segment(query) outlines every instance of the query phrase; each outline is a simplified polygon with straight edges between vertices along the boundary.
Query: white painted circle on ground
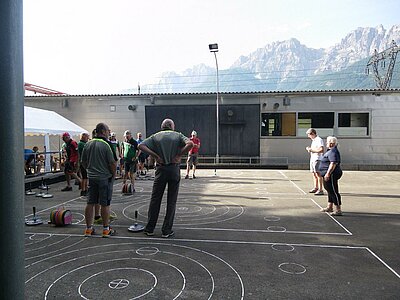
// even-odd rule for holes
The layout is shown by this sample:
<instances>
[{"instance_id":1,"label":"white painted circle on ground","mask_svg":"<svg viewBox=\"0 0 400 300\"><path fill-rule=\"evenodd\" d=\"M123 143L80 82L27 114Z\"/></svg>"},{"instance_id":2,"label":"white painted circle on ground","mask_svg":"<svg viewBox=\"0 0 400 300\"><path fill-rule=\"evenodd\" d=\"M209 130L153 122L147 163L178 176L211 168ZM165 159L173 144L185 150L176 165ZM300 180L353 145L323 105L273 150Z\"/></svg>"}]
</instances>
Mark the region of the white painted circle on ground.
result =
<instances>
[{"instance_id":1,"label":"white painted circle on ground","mask_svg":"<svg viewBox=\"0 0 400 300\"><path fill-rule=\"evenodd\" d=\"M155 247L144 247L137 249L136 252L139 255L143 256L154 255L158 253L159 253L159 249Z\"/></svg>"},{"instance_id":2,"label":"white painted circle on ground","mask_svg":"<svg viewBox=\"0 0 400 300\"><path fill-rule=\"evenodd\" d=\"M273 249L277 251L288 252L294 251L294 247L292 245L286 244L274 244L270 247Z\"/></svg>"},{"instance_id":3,"label":"white painted circle on ground","mask_svg":"<svg viewBox=\"0 0 400 300\"><path fill-rule=\"evenodd\" d=\"M281 271L285 273L298 275L306 272L306 268L302 265L295 263L283 263L278 266L278 267Z\"/></svg>"},{"instance_id":4,"label":"white painted circle on ground","mask_svg":"<svg viewBox=\"0 0 400 300\"><path fill-rule=\"evenodd\" d=\"M42 241L47 239L51 237L51 234L33 234L29 236L28 239L34 241Z\"/></svg>"},{"instance_id":5,"label":"white painted circle on ground","mask_svg":"<svg viewBox=\"0 0 400 300\"><path fill-rule=\"evenodd\" d=\"M286 228L281 226L270 226L266 229L269 231L274 232L285 232L286 230Z\"/></svg>"},{"instance_id":6,"label":"white painted circle on ground","mask_svg":"<svg viewBox=\"0 0 400 300\"><path fill-rule=\"evenodd\" d=\"M268 216L264 217L265 222L266 221L275 222L280 221L280 217L276 216Z\"/></svg>"},{"instance_id":7,"label":"white painted circle on ground","mask_svg":"<svg viewBox=\"0 0 400 300\"><path fill-rule=\"evenodd\" d=\"M31 276L27 278L26 285L41 284L43 275L54 271L57 278L49 285L44 293L44 299L51 299L63 293L65 287L70 288L65 293L72 293L81 298L89 299L137 299L141 297L148 297L152 294L143 295L154 286L152 293L156 292L166 296L165 289L171 289L174 294L167 294L176 300L184 293L200 293L205 295L204 299L223 298L218 296L226 295L227 291L216 289L216 277L219 284L228 285L230 296L239 294L244 297L244 285L239 274L228 262L209 252L195 248L170 244L154 243L150 247L148 241L135 243L119 243L86 247L84 252L80 249L64 251L51 257L57 259L56 263L39 271L32 272ZM200 287L196 284L187 286L187 282L196 282L201 278L203 283ZM72 255L72 258L59 262L60 255ZM70 282L75 282L75 287L70 286ZM137 248L138 244L142 244L143 247ZM81 294L77 294L79 287ZM157 280L156 286L152 283ZM78 239L83 242L86 239ZM82 264L82 258L86 264ZM208 258L204 261L204 256ZM222 277L220 272L224 272ZM225 266L223 271L220 269Z\"/></svg>"},{"instance_id":8,"label":"white painted circle on ground","mask_svg":"<svg viewBox=\"0 0 400 300\"><path fill-rule=\"evenodd\" d=\"M84 214L74 211L72 213L73 217L72 224L74 224L74 225L82 223L85 219ZM77 217L78 215L79 217L79 218Z\"/></svg>"},{"instance_id":9,"label":"white painted circle on ground","mask_svg":"<svg viewBox=\"0 0 400 300\"><path fill-rule=\"evenodd\" d=\"M199 199L190 197L188 198L184 198L179 201L176 208L175 220L175 224L188 226L192 225L209 224L224 222L233 219L237 218L244 213L244 209L242 206L232 202L224 200L220 200L205 198ZM147 217L148 203L144 204L140 203L134 203L125 207L122 212L123 216L129 219L133 220L134 211L137 210L139 216ZM159 217L161 219L165 218L166 203L162 202Z\"/></svg>"},{"instance_id":10,"label":"white painted circle on ground","mask_svg":"<svg viewBox=\"0 0 400 300\"><path fill-rule=\"evenodd\" d=\"M115 297L119 298L121 295L116 291L129 288L129 291L124 293L125 297L127 292L128 299L138 299L150 293L157 285L157 278L153 273L143 269L128 267L123 268L117 268L105 270L94 274L84 279L78 288L78 294L84 299L99 299L104 293L105 286L101 286L106 283L108 288L115 291ZM128 279L119 277L110 281L107 280L114 274L112 273L117 273L118 275L123 274L131 279L131 283ZM135 285L135 281L140 282L140 284Z\"/></svg>"}]
</instances>

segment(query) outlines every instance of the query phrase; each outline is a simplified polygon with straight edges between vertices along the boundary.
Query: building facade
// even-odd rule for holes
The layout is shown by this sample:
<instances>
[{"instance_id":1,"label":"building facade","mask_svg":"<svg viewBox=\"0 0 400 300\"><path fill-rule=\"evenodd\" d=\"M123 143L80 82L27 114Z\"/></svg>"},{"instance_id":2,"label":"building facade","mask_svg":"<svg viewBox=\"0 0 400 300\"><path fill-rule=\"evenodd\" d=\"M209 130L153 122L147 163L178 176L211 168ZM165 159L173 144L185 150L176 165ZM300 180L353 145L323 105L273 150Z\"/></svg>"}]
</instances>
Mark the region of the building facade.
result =
<instances>
[{"instance_id":1,"label":"building facade","mask_svg":"<svg viewBox=\"0 0 400 300\"><path fill-rule=\"evenodd\" d=\"M358 91L275 92L245 93L221 93L219 105L219 153L221 157L249 157L258 158L263 165L287 164L289 168L304 168L308 166L308 154L304 148L311 143L304 132L312 126L323 139L332 134L338 138L343 164L348 169L400 170L400 90L379 91L375 90ZM212 93L193 94L97 95L37 96L25 96L25 105L55 111L91 132L98 122L106 122L121 141L124 130L130 129L133 133L141 132L146 136L158 131L162 120L168 117L174 119L177 129L189 137L192 130L196 130L202 142L200 155L213 158L216 153L216 95ZM57 146L58 137L54 137L53 148ZM32 140L27 139L28 148Z\"/></svg>"}]
</instances>

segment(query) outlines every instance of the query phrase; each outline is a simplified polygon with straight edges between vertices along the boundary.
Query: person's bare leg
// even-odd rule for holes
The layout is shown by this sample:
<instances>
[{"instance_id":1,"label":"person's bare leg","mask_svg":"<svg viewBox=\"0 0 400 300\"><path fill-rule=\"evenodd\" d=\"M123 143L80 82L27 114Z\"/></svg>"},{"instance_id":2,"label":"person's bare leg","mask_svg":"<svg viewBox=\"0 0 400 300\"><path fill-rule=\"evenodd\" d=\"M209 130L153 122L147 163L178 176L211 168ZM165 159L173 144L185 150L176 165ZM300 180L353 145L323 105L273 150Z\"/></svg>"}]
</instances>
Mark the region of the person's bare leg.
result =
<instances>
[{"instance_id":1,"label":"person's bare leg","mask_svg":"<svg viewBox=\"0 0 400 300\"><path fill-rule=\"evenodd\" d=\"M130 172L125 171L123 182L125 184L128 179L130 180L131 178L131 170L128 171Z\"/></svg>"},{"instance_id":2,"label":"person's bare leg","mask_svg":"<svg viewBox=\"0 0 400 300\"><path fill-rule=\"evenodd\" d=\"M132 187L134 187L136 176L136 172L132 172L131 174L130 172L130 182L131 180Z\"/></svg>"},{"instance_id":3,"label":"person's bare leg","mask_svg":"<svg viewBox=\"0 0 400 300\"><path fill-rule=\"evenodd\" d=\"M101 208L100 204L95 204L95 217L101 216Z\"/></svg>"},{"instance_id":4,"label":"person's bare leg","mask_svg":"<svg viewBox=\"0 0 400 300\"><path fill-rule=\"evenodd\" d=\"M313 176L314 188L317 189L319 188L318 176L317 175L314 171L312 174Z\"/></svg>"},{"instance_id":5,"label":"person's bare leg","mask_svg":"<svg viewBox=\"0 0 400 300\"><path fill-rule=\"evenodd\" d=\"M80 185L82 181L81 178L76 174L78 173L72 173L72 175L71 175L74 179L78 180L78 181Z\"/></svg>"},{"instance_id":6,"label":"person's bare leg","mask_svg":"<svg viewBox=\"0 0 400 300\"><path fill-rule=\"evenodd\" d=\"M109 225L110 208L110 206L103 206L102 204L101 209L101 214L103 222L103 227L108 227Z\"/></svg>"},{"instance_id":7,"label":"person's bare leg","mask_svg":"<svg viewBox=\"0 0 400 300\"><path fill-rule=\"evenodd\" d=\"M195 175L196 167L195 163L194 165L193 163L193 175Z\"/></svg>"},{"instance_id":8,"label":"person's bare leg","mask_svg":"<svg viewBox=\"0 0 400 300\"><path fill-rule=\"evenodd\" d=\"M81 182L81 190L83 191L87 191L88 189L88 180L86 179L82 179Z\"/></svg>"},{"instance_id":9,"label":"person's bare leg","mask_svg":"<svg viewBox=\"0 0 400 300\"><path fill-rule=\"evenodd\" d=\"M68 188L69 187L71 187L71 183L70 185L71 181L71 175L69 174L64 175L66 176L66 180Z\"/></svg>"},{"instance_id":10,"label":"person's bare leg","mask_svg":"<svg viewBox=\"0 0 400 300\"><path fill-rule=\"evenodd\" d=\"M87 228L91 228L89 227L93 226L94 219L93 212L94 208L94 204L87 204L85 210L85 216L86 224Z\"/></svg>"},{"instance_id":11,"label":"person's bare leg","mask_svg":"<svg viewBox=\"0 0 400 300\"><path fill-rule=\"evenodd\" d=\"M318 173L316 173L317 178L318 186L319 191L323 191L323 178L321 175L320 177Z\"/></svg>"},{"instance_id":12,"label":"person's bare leg","mask_svg":"<svg viewBox=\"0 0 400 300\"><path fill-rule=\"evenodd\" d=\"M189 176L190 169L190 165L191 164L187 163L186 174L186 176Z\"/></svg>"}]
</instances>

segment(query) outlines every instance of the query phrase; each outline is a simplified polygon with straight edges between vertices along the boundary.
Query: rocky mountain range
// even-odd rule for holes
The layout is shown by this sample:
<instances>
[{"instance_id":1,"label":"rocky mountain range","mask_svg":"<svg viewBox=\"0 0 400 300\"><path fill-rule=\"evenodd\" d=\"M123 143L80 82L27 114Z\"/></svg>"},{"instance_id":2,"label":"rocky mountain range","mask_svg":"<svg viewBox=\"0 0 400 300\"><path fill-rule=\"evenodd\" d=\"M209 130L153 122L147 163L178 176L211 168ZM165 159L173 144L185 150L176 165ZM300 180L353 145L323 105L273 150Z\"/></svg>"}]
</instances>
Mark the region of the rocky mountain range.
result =
<instances>
[{"instance_id":1,"label":"rocky mountain range","mask_svg":"<svg viewBox=\"0 0 400 300\"><path fill-rule=\"evenodd\" d=\"M366 66L369 59L376 49L379 53L392 46L392 40L400 46L400 25L396 25L387 30L381 25L374 28L358 28L345 36L340 42L333 46L325 49L316 49L310 48L293 38L289 40L274 42L247 55L240 56L229 69L219 71L219 84L221 92L283 91L331 90L377 88L371 71L367 75ZM173 71L164 73L159 81L152 84L148 84L141 87L141 93L183 93L216 92L215 68L201 64L188 69L179 74ZM400 88L400 57L399 55L393 74L391 88ZM382 64L380 72L384 74L386 65ZM131 90L135 94L137 91Z\"/></svg>"}]
</instances>

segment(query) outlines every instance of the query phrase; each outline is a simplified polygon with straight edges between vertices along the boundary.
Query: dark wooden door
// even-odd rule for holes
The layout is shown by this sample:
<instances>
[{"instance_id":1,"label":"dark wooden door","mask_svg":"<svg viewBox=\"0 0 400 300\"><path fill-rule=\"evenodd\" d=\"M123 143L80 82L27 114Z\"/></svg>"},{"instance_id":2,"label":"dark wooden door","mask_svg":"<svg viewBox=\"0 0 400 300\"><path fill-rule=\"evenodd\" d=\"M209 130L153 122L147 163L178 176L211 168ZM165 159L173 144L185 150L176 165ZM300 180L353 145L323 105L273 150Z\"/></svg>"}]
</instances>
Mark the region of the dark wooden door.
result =
<instances>
[{"instance_id":1,"label":"dark wooden door","mask_svg":"<svg viewBox=\"0 0 400 300\"><path fill-rule=\"evenodd\" d=\"M175 121L176 130L190 137L192 130L196 130L201 141L200 155L205 156L215 156L216 152L216 107L212 105L189 105L157 106L146 106L146 137L160 130L161 121L169 117ZM259 112L259 105L220 105L219 127L220 131L220 135L219 150L220 156L259 156L259 139L260 135Z\"/></svg>"}]
</instances>

